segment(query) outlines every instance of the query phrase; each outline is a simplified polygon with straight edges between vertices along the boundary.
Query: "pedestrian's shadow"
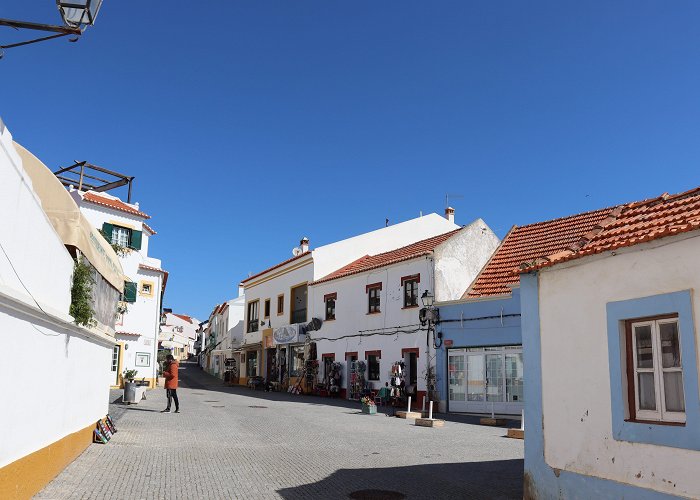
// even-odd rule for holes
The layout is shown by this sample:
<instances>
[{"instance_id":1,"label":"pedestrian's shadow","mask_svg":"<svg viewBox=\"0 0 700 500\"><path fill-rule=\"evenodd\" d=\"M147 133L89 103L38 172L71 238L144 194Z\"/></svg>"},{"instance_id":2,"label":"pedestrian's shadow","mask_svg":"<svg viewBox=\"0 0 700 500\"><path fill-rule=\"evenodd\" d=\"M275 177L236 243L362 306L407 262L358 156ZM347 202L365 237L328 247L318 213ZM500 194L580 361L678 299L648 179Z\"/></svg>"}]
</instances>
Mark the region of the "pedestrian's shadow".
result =
<instances>
[{"instance_id":1,"label":"pedestrian's shadow","mask_svg":"<svg viewBox=\"0 0 700 500\"><path fill-rule=\"evenodd\" d=\"M142 408L132 407L128 407L127 405L126 410L129 411L134 411L153 412L159 412L159 410L153 409Z\"/></svg>"}]
</instances>

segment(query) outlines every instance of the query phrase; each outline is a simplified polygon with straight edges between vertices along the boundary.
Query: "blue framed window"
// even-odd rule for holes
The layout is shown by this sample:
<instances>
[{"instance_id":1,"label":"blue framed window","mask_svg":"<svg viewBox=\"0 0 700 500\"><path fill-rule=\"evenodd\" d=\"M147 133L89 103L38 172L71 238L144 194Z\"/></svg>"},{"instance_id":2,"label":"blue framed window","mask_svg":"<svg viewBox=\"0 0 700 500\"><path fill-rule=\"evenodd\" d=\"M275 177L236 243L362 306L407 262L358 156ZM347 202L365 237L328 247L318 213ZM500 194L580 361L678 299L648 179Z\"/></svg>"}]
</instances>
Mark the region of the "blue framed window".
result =
<instances>
[{"instance_id":1,"label":"blue framed window","mask_svg":"<svg viewBox=\"0 0 700 500\"><path fill-rule=\"evenodd\" d=\"M696 356L696 335L692 312L691 292L688 290L608 303L606 307L610 376L613 438L617 440L652 444L689 449L700 450L700 401L698 395L698 380Z\"/></svg>"}]
</instances>

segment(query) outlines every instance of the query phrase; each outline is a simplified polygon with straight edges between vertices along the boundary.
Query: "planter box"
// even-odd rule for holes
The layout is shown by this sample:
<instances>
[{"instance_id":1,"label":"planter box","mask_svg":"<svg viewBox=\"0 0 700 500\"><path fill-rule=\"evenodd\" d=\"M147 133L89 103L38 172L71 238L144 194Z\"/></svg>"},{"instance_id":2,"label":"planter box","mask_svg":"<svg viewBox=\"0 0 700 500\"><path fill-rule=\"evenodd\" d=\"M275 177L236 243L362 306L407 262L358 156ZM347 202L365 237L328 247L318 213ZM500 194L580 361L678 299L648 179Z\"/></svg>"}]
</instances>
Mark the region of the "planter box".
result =
<instances>
[{"instance_id":1,"label":"planter box","mask_svg":"<svg viewBox=\"0 0 700 500\"><path fill-rule=\"evenodd\" d=\"M377 413L377 409L376 405L362 405L362 413L369 414L375 414Z\"/></svg>"},{"instance_id":2,"label":"planter box","mask_svg":"<svg viewBox=\"0 0 700 500\"><path fill-rule=\"evenodd\" d=\"M164 387L165 381L165 377L158 377L157 380L157 385L160 387Z\"/></svg>"}]
</instances>

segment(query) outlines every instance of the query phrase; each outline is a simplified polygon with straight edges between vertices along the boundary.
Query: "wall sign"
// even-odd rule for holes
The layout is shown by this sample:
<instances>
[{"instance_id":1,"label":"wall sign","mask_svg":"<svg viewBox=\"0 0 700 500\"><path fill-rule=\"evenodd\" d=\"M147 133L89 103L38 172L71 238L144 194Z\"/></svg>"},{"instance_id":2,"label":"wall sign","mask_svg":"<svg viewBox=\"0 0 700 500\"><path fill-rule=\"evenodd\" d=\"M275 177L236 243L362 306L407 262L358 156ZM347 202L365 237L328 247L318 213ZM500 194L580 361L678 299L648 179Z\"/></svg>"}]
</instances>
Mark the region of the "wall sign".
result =
<instances>
[{"instance_id":1,"label":"wall sign","mask_svg":"<svg viewBox=\"0 0 700 500\"><path fill-rule=\"evenodd\" d=\"M136 354L135 361L135 366L139 366L144 367L150 366L150 353L141 353L137 352Z\"/></svg>"}]
</instances>

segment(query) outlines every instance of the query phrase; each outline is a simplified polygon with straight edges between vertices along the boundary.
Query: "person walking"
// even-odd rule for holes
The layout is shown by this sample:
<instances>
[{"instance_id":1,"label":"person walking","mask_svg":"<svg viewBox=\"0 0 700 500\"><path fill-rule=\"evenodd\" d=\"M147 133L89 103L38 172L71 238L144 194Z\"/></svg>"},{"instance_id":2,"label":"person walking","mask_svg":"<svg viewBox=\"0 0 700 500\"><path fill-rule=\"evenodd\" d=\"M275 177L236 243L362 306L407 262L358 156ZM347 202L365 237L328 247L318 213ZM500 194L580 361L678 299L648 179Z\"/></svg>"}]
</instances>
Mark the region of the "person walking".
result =
<instances>
[{"instance_id":1,"label":"person walking","mask_svg":"<svg viewBox=\"0 0 700 500\"><path fill-rule=\"evenodd\" d=\"M163 374L166 380L165 384L167 399L167 408L160 413L169 413L171 410L171 400L174 400L175 406L175 413L179 413L179 402L176 390L178 386L178 364L172 355L166 355L165 368Z\"/></svg>"}]
</instances>

